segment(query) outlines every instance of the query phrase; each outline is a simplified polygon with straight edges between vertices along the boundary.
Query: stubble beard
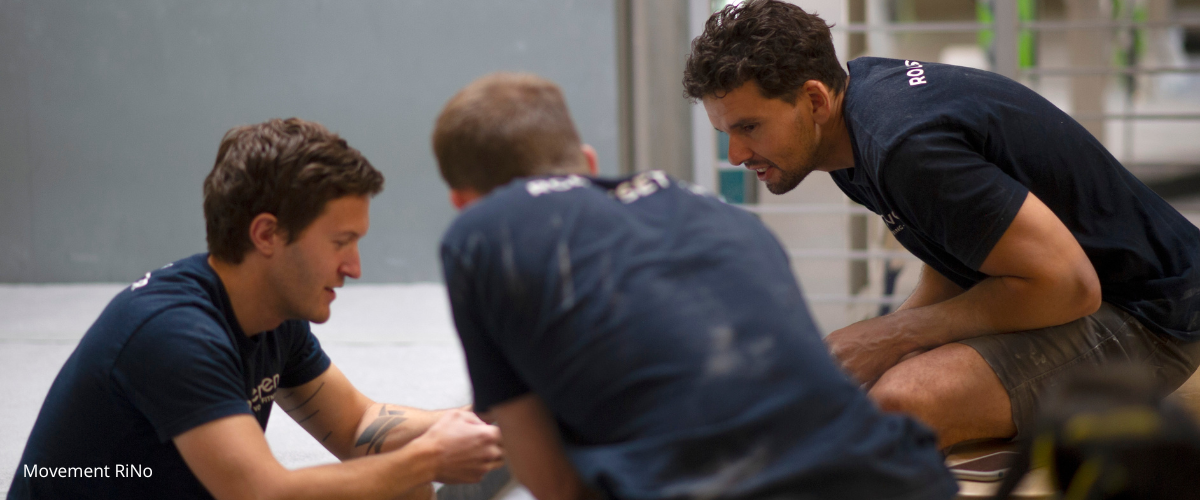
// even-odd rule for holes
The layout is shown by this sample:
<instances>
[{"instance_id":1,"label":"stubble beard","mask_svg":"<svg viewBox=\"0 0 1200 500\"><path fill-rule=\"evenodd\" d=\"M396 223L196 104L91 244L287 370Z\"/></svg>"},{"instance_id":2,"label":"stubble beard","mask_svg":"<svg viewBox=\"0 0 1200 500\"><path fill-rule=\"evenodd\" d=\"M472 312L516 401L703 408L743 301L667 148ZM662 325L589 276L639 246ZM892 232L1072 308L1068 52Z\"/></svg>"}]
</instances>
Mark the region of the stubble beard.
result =
<instances>
[{"instance_id":1,"label":"stubble beard","mask_svg":"<svg viewBox=\"0 0 1200 500\"><path fill-rule=\"evenodd\" d=\"M800 161L786 168L780 165L774 165L776 169L780 172L778 182L773 182L767 181L765 183L767 190L776 195L782 195L794 189L819 165L825 161L826 156L819 153L819 151L814 147L807 156L807 161Z\"/></svg>"},{"instance_id":2,"label":"stubble beard","mask_svg":"<svg viewBox=\"0 0 1200 500\"><path fill-rule=\"evenodd\" d=\"M781 165L774 165L780 173L778 182L765 182L768 191L776 195L782 195L796 188L818 166L824 164L828 158L828 153L820 150L820 135L818 131L805 127L803 122L798 121L797 125L800 130L799 135L809 135L811 139L805 152L801 155L801 159L785 168Z\"/></svg>"},{"instance_id":3,"label":"stubble beard","mask_svg":"<svg viewBox=\"0 0 1200 500\"><path fill-rule=\"evenodd\" d=\"M768 191L776 195L782 195L792 190L799 185L813 169L809 166L802 166L791 169L787 169L776 167L780 173L778 182L765 182Z\"/></svg>"},{"instance_id":4,"label":"stubble beard","mask_svg":"<svg viewBox=\"0 0 1200 500\"><path fill-rule=\"evenodd\" d=\"M325 323L331 315L330 304L326 302L325 289L321 286L317 292L318 284L322 282L315 271L315 267L309 264L298 248L294 248L289 256L291 265L285 266L289 271L286 275L277 277L276 285L283 300L283 307L286 312L286 318L292 320L301 320L319 324Z\"/></svg>"}]
</instances>

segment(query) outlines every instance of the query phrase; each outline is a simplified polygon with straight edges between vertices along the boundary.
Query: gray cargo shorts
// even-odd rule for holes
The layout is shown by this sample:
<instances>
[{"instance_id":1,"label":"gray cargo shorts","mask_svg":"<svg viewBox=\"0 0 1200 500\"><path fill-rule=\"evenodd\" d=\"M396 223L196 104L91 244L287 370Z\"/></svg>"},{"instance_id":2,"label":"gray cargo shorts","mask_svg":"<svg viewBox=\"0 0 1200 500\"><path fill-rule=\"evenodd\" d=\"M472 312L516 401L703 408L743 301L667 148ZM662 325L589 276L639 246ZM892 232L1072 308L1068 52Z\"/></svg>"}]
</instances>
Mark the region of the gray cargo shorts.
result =
<instances>
[{"instance_id":1,"label":"gray cargo shorts","mask_svg":"<svg viewBox=\"0 0 1200 500\"><path fill-rule=\"evenodd\" d=\"M1027 331L982 336L960 341L976 350L998 376L1009 396L1018 437L1030 431L1037 415L1040 398L1075 369L1100 366L1117 362L1136 363L1149 367L1158 379L1165 393L1175 390L1189 378L1200 362L1200 342L1186 342L1167 335L1157 334L1147 329L1133 316L1105 302L1096 313L1063 325Z\"/></svg>"}]
</instances>

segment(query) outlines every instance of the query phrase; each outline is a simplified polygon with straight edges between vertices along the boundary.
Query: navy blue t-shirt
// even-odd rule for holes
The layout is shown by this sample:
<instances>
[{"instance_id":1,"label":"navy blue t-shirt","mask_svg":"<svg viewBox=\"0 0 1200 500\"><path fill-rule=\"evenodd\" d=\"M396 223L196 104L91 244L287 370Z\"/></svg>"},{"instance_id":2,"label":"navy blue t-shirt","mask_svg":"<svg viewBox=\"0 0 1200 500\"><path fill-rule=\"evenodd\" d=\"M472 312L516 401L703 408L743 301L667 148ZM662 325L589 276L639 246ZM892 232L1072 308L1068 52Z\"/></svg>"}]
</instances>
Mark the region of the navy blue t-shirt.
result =
<instances>
[{"instance_id":1,"label":"navy blue t-shirt","mask_svg":"<svg viewBox=\"0 0 1200 500\"><path fill-rule=\"evenodd\" d=\"M442 259L455 322L465 350L477 412L532 391L544 400L558 423L570 460L586 482L615 498L630 499L767 497L880 499L951 498L957 487L945 470L932 433L905 416L881 414L858 388L835 366L815 327L780 244L756 217L654 171L625 180L590 179L578 176L520 179L498 189L460 215L443 238Z\"/></svg>"},{"instance_id":2,"label":"navy blue t-shirt","mask_svg":"<svg viewBox=\"0 0 1200 500\"><path fill-rule=\"evenodd\" d=\"M1132 314L1151 330L1189 341L1200 339L1200 233L1196 227L1126 170L1088 131L1050 102L1019 83L990 72L942 64L865 57L849 62L850 80L846 93L844 113L855 154L855 167L830 174L846 194L882 217L899 242L924 262L965 289L988 277L978 269L1015 217L1030 191L1051 209L1076 238L1098 273L1104 300Z\"/></svg>"},{"instance_id":3,"label":"navy blue t-shirt","mask_svg":"<svg viewBox=\"0 0 1200 500\"><path fill-rule=\"evenodd\" d=\"M239 327L223 284L207 262L207 254L197 254L152 272L119 293L91 326L57 376L47 396L28 441L9 492L8 499L47 498L212 498L186 465L171 438L210 421L237 414L252 414L265 429L277 388L299 386L321 375L331 364L305 321L287 321L274 330L247 337Z\"/></svg>"}]
</instances>

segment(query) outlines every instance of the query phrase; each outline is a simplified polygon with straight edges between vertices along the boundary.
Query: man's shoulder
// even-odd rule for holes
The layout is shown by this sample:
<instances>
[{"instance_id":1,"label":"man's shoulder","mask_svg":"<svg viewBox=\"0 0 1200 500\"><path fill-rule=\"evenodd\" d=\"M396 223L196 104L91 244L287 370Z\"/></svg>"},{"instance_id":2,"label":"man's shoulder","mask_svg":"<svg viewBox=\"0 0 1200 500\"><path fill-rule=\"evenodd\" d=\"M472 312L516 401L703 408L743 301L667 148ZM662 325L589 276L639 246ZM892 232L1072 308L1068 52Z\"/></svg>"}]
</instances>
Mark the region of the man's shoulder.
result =
<instances>
[{"instance_id":1,"label":"man's shoulder","mask_svg":"<svg viewBox=\"0 0 1200 500\"><path fill-rule=\"evenodd\" d=\"M990 71L962 66L916 60L869 57L860 57L848 63L850 81L847 90L847 106L882 106L888 108L913 108L947 105L969 104L978 101L980 97L1002 97L991 95L994 91L1037 95L1032 90L1017 82ZM871 109L856 109L863 112L871 112Z\"/></svg>"},{"instance_id":2,"label":"man's shoulder","mask_svg":"<svg viewBox=\"0 0 1200 500\"><path fill-rule=\"evenodd\" d=\"M491 213L507 210L516 210L533 205L557 205L570 203L577 197L579 192L600 189L596 179L584 176L571 174L573 175L555 175L519 178L495 189L476 204L464 211L463 215L476 215L482 212ZM563 193L571 193L572 197L556 196Z\"/></svg>"},{"instance_id":3,"label":"man's shoulder","mask_svg":"<svg viewBox=\"0 0 1200 500\"><path fill-rule=\"evenodd\" d=\"M642 211L637 210L643 200L654 200L651 204L663 202L672 203L684 198L696 200L705 199L710 205L726 207L710 193L698 186L675 179L660 171L655 170L617 178L588 177L577 175L567 175L521 178L497 189L461 213L447 231L443 243L463 243L494 232L503 226L506 232L530 227L555 229L568 217L576 222L575 227L590 229L613 226L622 217L643 218ZM727 206L730 211L738 210Z\"/></svg>"},{"instance_id":4,"label":"man's shoulder","mask_svg":"<svg viewBox=\"0 0 1200 500\"><path fill-rule=\"evenodd\" d=\"M1015 108L1033 115L1054 107L1033 91L1016 82L992 72L966 67L920 61L864 57L850 61L850 83L846 92L844 113L847 125L854 136L859 155L869 164L882 162L913 133L931 128L946 127L978 135L988 135L990 128L1007 123L1003 118Z\"/></svg>"},{"instance_id":5,"label":"man's shoulder","mask_svg":"<svg viewBox=\"0 0 1200 500\"><path fill-rule=\"evenodd\" d=\"M563 175L519 178L497 188L475 203L465 209L458 215L445 234L443 244L463 243L469 239L477 239L480 234L489 234L500 224L508 227L534 224L539 215L545 215L581 203L581 199L594 198L600 188L594 183L594 179L578 175Z\"/></svg>"},{"instance_id":6,"label":"man's shoulder","mask_svg":"<svg viewBox=\"0 0 1200 500\"><path fill-rule=\"evenodd\" d=\"M225 328L220 300L219 282L204 261L205 254L200 254L171 263L149 272L120 291L109 303L85 335L84 342L113 342L124 344L151 322L159 327L176 324L177 328L158 328L162 330L199 333Z\"/></svg>"},{"instance_id":7,"label":"man's shoulder","mask_svg":"<svg viewBox=\"0 0 1200 500\"><path fill-rule=\"evenodd\" d=\"M199 301L213 303L218 300L220 286L219 279L207 263L207 254L197 254L187 258L172 262L146 273L123 290L115 299L124 299L139 305L145 305L160 302L166 303L175 302L194 302Z\"/></svg>"}]
</instances>

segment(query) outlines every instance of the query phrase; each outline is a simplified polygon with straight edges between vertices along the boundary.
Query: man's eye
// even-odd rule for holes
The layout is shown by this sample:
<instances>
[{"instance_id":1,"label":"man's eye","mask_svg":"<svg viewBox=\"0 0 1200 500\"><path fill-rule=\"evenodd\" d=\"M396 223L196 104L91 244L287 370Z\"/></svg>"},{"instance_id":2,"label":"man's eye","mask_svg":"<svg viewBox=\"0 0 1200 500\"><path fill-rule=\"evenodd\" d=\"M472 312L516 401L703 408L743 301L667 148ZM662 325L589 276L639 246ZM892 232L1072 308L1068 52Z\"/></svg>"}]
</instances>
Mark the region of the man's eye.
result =
<instances>
[{"instance_id":1,"label":"man's eye","mask_svg":"<svg viewBox=\"0 0 1200 500\"><path fill-rule=\"evenodd\" d=\"M743 127L743 132L745 133L749 133L756 129L758 125L747 125Z\"/></svg>"}]
</instances>

